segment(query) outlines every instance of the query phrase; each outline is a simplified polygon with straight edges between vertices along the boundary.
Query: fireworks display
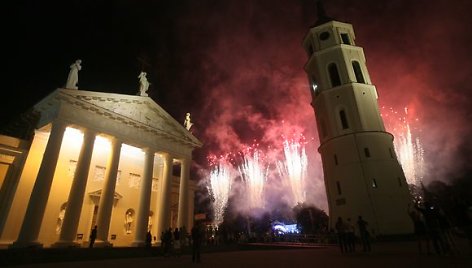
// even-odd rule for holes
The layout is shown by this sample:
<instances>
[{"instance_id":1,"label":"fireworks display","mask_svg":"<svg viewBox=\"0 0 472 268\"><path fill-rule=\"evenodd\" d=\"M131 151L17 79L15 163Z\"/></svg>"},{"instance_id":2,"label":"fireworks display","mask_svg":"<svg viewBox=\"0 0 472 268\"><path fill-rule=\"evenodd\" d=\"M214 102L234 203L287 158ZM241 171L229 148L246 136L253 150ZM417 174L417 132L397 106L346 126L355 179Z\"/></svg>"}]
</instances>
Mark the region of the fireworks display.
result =
<instances>
[{"instance_id":1,"label":"fireworks display","mask_svg":"<svg viewBox=\"0 0 472 268\"><path fill-rule=\"evenodd\" d=\"M252 209L262 209L266 207L268 194L279 196L289 196L286 201L291 206L306 202L308 197L306 193L310 191L308 169L321 170L322 165L319 158L309 162L305 147L306 143L304 136L300 134L297 138L282 138L279 146L268 147L264 150L256 146L248 147L240 153L231 153L218 157L213 156L208 159L213 168L208 178L209 182L209 190L212 195L215 218L215 223L220 224L223 220L223 213L231 193L231 185L234 178L239 173L243 187L242 200L238 201L243 206L246 213ZM420 185L425 173L425 167L424 152L420 136L419 119L409 114L407 107L399 112L392 108L387 108L383 106L381 114L385 124L386 130L394 135L394 145L396 154L409 184ZM269 193L264 189L269 188L268 182L279 178L280 182L276 187L272 186ZM276 166L276 174L268 171L271 165ZM325 191L319 183L316 190Z\"/></svg>"},{"instance_id":2,"label":"fireworks display","mask_svg":"<svg viewBox=\"0 0 472 268\"><path fill-rule=\"evenodd\" d=\"M288 185L292 192L293 196L293 200L292 205L296 205L298 203L302 203L306 201L306 191L307 169L308 161L303 142L297 142L293 140L284 140L283 144L284 152L284 161L279 161L277 166L282 179L288 181Z\"/></svg>"},{"instance_id":3,"label":"fireworks display","mask_svg":"<svg viewBox=\"0 0 472 268\"><path fill-rule=\"evenodd\" d=\"M223 220L223 214L228 201L229 196L231 188L232 180L232 176L233 170L231 165L224 161L220 161L216 166L214 166L209 175L209 189L208 189L211 194L213 200L214 220L215 224L220 224Z\"/></svg>"},{"instance_id":4,"label":"fireworks display","mask_svg":"<svg viewBox=\"0 0 472 268\"><path fill-rule=\"evenodd\" d=\"M424 153L419 134L422 131L416 127L419 118L413 118L413 122L408 113L408 108L404 108L402 112L395 111L393 108L382 107L382 115L387 131L391 132L394 136L394 145L397 157L401 165L408 183L419 186L423 178L425 172L424 167L425 169ZM417 131L412 131L412 129Z\"/></svg>"},{"instance_id":5,"label":"fireworks display","mask_svg":"<svg viewBox=\"0 0 472 268\"><path fill-rule=\"evenodd\" d=\"M213 156L208 158L212 169L208 176L207 181L208 189L211 194L214 214L214 222L219 225L223 219L223 213L231 193L233 181L237 175L239 175L241 184L242 193L238 202L241 212L249 214L255 209L258 211L271 209L271 204L267 204L270 196L274 196L279 199L286 196L290 196L285 200L290 206L294 206L298 203L302 203L306 201L306 193L308 185L308 159L305 149L305 144L307 143L301 134L297 139L283 139L280 143L279 147L272 146L262 149L256 146L247 147L242 151L235 154L230 153L219 157ZM277 172L270 172L269 166L277 166ZM277 182L273 180L281 180Z\"/></svg>"},{"instance_id":6,"label":"fireworks display","mask_svg":"<svg viewBox=\"0 0 472 268\"><path fill-rule=\"evenodd\" d=\"M244 183L246 189L245 193L247 197L249 206L248 209L257 208L264 208L263 189L267 179L267 169L266 165L262 162L261 152L257 149L252 152L242 153L243 159L242 164L238 168L239 172Z\"/></svg>"}]
</instances>

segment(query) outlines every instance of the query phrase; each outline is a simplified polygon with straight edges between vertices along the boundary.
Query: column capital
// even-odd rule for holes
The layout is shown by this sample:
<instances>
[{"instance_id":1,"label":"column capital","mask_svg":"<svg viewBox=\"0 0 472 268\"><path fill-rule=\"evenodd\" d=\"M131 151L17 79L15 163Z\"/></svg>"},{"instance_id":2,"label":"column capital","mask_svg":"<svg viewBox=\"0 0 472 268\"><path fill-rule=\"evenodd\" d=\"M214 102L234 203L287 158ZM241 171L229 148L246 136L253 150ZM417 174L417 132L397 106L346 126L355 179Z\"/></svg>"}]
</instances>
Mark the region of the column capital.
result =
<instances>
[{"instance_id":1,"label":"column capital","mask_svg":"<svg viewBox=\"0 0 472 268\"><path fill-rule=\"evenodd\" d=\"M142 151L146 153L156 153L156 150L154 148L148 147L145 147L141 148Z\"/></svg>"},{"instance_id":2,"label":"column capital","mask_svg":"<svg viewBox=\"0 0 472 268\"><path fill-rule=\"evenodd\" d=\"M81 130L85 136L85 134L91 135L95 135L95 136L97 135L97 131L95 131L95 130L84 127L81 127Z\"/></svg>"}]
</instances>

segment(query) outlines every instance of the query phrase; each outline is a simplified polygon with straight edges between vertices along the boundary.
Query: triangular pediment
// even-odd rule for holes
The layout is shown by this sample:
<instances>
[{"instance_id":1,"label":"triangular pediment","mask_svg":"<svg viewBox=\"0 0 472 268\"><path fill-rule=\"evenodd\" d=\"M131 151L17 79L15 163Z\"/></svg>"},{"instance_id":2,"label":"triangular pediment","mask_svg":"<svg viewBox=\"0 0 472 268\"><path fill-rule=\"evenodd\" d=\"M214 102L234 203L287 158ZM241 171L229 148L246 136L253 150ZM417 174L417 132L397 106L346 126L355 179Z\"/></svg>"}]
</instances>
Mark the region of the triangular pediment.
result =
<instances>
[{"instance_id":1,"label":"triangular pediment","mask_svg":"<svg viewBox=\"0 0 472 268\"><path fill-rule=\"evenodd\" d=\"M88 193L89 196L92 197L100 198L102 193L102 189L98 189L100 190L93 191ZM114 200L118 200L122 198L123 196L120 194L116 192L114 194Z\"/></svg>"},{"instance_id":2,"label":"triangular pediment","mask_svg":"<svg viewBox=\"0 0 472 268\"><path fill-rule=\"evenodd\" d=\"M36 106L39 110L51 109L52 103L64 103L75 106L75 108L83 109L94 113L106 118L108 120L115 120L130 126L148 131L160 136L164 136L173 140L177 140L193 147L202 147L201 142L190 133L182 124L178 122L153 100L149 97L122 94L98 92L68 89L58 89L51 94Z\"/></svg>"}]
</instances>

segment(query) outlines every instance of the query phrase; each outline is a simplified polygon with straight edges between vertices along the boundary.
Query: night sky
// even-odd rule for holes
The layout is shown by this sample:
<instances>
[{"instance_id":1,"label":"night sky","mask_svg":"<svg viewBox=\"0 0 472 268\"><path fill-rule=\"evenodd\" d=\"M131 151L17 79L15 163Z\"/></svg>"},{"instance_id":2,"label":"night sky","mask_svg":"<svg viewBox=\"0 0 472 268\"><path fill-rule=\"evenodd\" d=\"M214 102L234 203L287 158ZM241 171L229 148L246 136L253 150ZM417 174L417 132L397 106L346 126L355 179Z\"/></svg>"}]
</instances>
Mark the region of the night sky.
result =
<instances>
[{"instance_id":1,"label":"night sky","mask_svg":"<svg viewBox=\"0 0 472 268\"><path fill-rule=\"evenodd\" d=\"M316 151L319 143L307 80L303 67L308 58L301 45L306 33L316 20L316 1L291 0L243 1L239 0L111 1L13 1L5 8L3 40L6 72L2 81L4 95L1 100L0 123L4 124L55 90L65 84L70 65L79 57L82 61L78 89L136 95L138 91L138 76L141 70L147 71L151 85L148 94L178 121L183 123L186 111L192 113L193 134L206 145L194 152L195 165L203 169L207 167L206 157L211 154L219 155L237 151L256 142L264 146L278 147L281 136L302 133L309 142L307 149L314 164L310 167L323 193L320 157ZM339 21L353 24L356 35L356 44L364 48L371 80L378 89L380 106L402 112L408 107L407 120L412 122L413 133L422 143L427 171L424 180L448 180L470 173L472 146L471 138L472 84L472 0L392 0L388 1L366 0L326 0L325 7L327 14Z\"/></svg>"}]
</instances>

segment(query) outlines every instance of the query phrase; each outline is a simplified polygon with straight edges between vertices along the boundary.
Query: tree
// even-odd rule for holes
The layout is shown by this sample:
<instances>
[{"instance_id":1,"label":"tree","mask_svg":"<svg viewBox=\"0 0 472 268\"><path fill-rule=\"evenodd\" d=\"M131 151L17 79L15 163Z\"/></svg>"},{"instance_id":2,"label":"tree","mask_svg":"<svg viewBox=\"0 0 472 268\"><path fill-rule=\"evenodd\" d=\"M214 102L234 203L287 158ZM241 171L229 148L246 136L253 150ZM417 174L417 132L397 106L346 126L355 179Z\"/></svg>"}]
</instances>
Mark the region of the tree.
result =
<instances>
[{"instance_id":1,"label":"tree","mask_svg":"<svg viewBox=\"0 0 472 268\"><path fill-rule=\"evenodd\" d=\"M300 203L293 208L297 223L303 234L314 234L326 232L328 228L328 223L329 219L328 215L324 211L313 205L309 205L304 203Z\"/></svg>"}]
</instances>

